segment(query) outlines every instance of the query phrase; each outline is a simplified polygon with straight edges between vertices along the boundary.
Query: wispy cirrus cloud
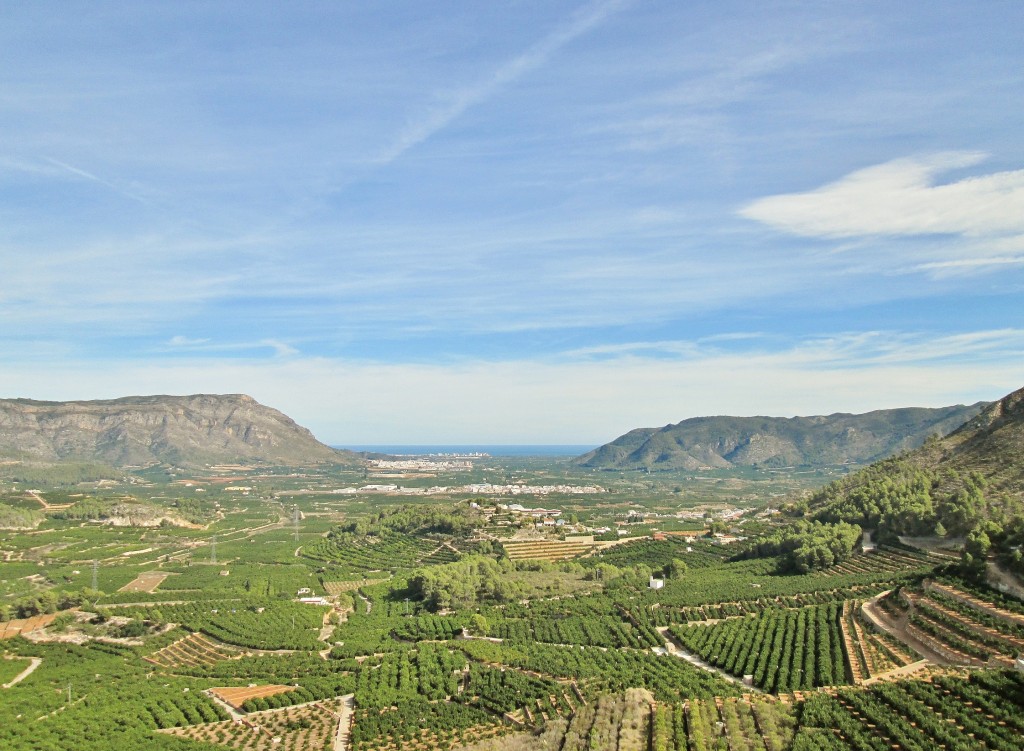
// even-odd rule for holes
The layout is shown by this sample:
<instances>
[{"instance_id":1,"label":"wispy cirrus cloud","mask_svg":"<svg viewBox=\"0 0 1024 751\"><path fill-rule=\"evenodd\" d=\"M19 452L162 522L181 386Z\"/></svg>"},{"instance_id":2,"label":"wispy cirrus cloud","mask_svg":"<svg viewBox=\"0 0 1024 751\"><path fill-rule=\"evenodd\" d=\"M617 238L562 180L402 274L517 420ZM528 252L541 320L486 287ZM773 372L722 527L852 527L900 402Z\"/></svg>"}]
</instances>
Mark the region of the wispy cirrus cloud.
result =
<instances>
[{"instance_id":1,"label":"wispy cirrus cloud","mask_svg":"<svg viewBox=\"0 0 1024 751\"><path fill-rule=\"evenodd\" d=\"M258 350L268 349L272 351L275 357L289 357L299 354L299 350L291 345L277 339L269 338L251 342L216 342L208 338L192 338L181 335L176 335L169 340L166 345L169 350L185 352L194 352L217 353L237 352L242 353Z\"/></svg>"},{"instance_id":2,"label":"wispy cirrus cloud","mask_svg":"<svg viewBox=\"0 0 1024 751\"><path fill-rule=\"evenodd\" d=\"M778 335L753 332L741 332L684 340L636 341L579 348L563 353L566 359L579 361L630 358L672 359L680 361L705 359L737 355L764 358L781 358L808 368L850 368L900 364L918 364L966 357L1004 359L1018 353L1024 356L1024 329L1006 328L943 335L876 330L809 336L794 340Z\"/></svg>"}]
</instances>

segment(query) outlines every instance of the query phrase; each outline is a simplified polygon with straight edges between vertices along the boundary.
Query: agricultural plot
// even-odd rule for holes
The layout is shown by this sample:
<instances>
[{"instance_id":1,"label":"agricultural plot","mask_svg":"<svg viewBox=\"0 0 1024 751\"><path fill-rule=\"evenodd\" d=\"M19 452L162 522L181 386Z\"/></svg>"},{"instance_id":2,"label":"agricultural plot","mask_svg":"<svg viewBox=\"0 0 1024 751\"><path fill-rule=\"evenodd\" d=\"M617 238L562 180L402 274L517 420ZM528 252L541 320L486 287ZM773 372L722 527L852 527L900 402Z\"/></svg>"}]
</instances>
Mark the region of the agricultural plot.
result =
<instances>
[{"instance_id":1,"label":"agricultural plot","mask_svg":"<svg viewBox=\"0 0 1024 751\"><path fill-rule=\"evenodd\" d=\"M634 617L647 621L658 627L682 623L698 623L748 615L757 615L769 609L780 608L795 608L839 602L879 594L890 587L886 584L877 585L855 585L847 588L829 589L822 589L794 595L780 595L772 598L764 597L733 602L722 602L702 606L680 607L649 607L644 610L633 610Z\"/></svg>"},{"instance_id":2,"label":"agricultural plot","mask_svg":"<svg viewBox=\"0 0 1024 751\"><path fill-rule=\"evenodd\" d=\"M36 561L12 560L0 562L0 597L7 599L30 593L38 588L37 581L47 573ZM11 551L4 551L9 555L20 555Z\"/></svg>"},{"instance_id":3,"label":"agricultural plot","mask_svg":"<svg viewBox=\"0 0 1024 751\"><path fill-rule=\"evenodd\" d=\"M44 614L25 619L19 619L0 622L0 640L12 638L19 635L29 633L44 628L48 625L53 622L57 615L55 612L48 614Z\"/></svg>"},{"instance_id":4,"label":"agricultural plot","mask_svg":"<svg viewBox=\"0 0 1024 751\"><path fill-rule=\"evenodd\" d=\"M241 710L246 702L265 698L295 690L295 686L281 685L265 685L261 686L235 687L221 687L211 688L210 692L236 709Z\"/></svg>"},{"instance_id":5,"label":"agricultural plot","mask_svg":"<svg viewBox=\"0 0 1024 751\"><path fill-rule=\"evenodd\" d=\"M653 629L645 625L635 626L619 618L603 616L565 616L556 618L507 619L492 625L488 631L489 635L513 644L527 645L536 642L556 644L574 644L598 646L611 648L628 647L640 649L661 645L662 641Z\"/></svg>"},{"instance_id":6,"label":"agricultural plot","mask_svg":"<svg viewBox=\"0 0 1024 751\"><path fill-rule=\"evenodd\" d=\"M925 589L904 587L893 607L906 606L907 630L952 663L1012 666L1014 655L1024 653L1024 617L989 604L979 602L950 587L929 586Z\"/></svg>"},{"instance_id":7,"label":"agricultural plot","mask_svg":"<svg viewBox=\"0 0 1024 751\"><path fill-rule=\"evenodd\" d=\"M405 618L391 631L396 638L412 641L445 641L458 638L469 620L464 616L452 617L428 615L418 615L413 617Z\"/></svg>"},{"instance_id":8,"label":"agricultural plot","mask_svg":"<svg viewBox=\"0 0 1024 751\"><path fill-rule=\"evenodd\" d=\"M853 749L868 751L923 751L986 748L1001 751L1019 751L1024 730L1024 675L1008 671L980 671L967 679L938 676L929 681L910 681L880 684L868 690L841 689L835 697L822 694L809 698L804 706L794 748Z\"/></svg>"},{"instance_id":9,"label":"agricultural plot","mask_svg":"<svg viewBox=\"0 0 1024 751\"><path fill-rule=\"evenodd\" d=\"M241 657L243 653L237 648L217 641L199 632L185 637L143 658L150 663L169 670L176 670L186 667L195 667L214 664L218 662Z\"/></svg>"},{"instance_id":10,"label":"agricultural plot","mask_svg":"<svg viewBox=\"0 0 1024 751\"><path fill-rule=\"evenodd\" d=\"M608 549L597 552L584 560L585 565L594 565L604 563L620 567L641 564L660 570L677 559L684 561L691 568L699 568L721 563L725 557L722 547L700 540L676 537L670 537L664 540L654 540L650 538L642 538L627 541Z\"/></svg>"},{"instance_id":11,"label":"agricultural plot","mask_svg":"<svg viewBox=\"0 0 1024 751\"><path fill-rule=\"evenodd\" d=\"M633 607L639 618L644 611L651 612L664 608L682 609L689 608L701 608L706 611L714 606L759 601L767 603L793 597L814 598L811 602L825 602L837 599L835 594L849 591L877 593L917 579L931 569L926 568L870 573L853 573L824 577L813 575L785 575L778 572L779 561L772 559L760 559L724 563L687 574L675 580L669 579L664 589L638 595Z\"/></svg>"},{"instance_id":12,"label":"agricultural plot","mask_svg":"<svg viewBox=\"0 0 1024 751\"><path fill-rule=\"evenodd\" d=\"M586 697L593 697L605 692L619 692L632 687L648 689L658 701L680 701L689 697L731 696L739 694L736 687L717 676L697 668L678 658L666 655L659 656L647 651L604 649L597 647L563 646L536 644L526 648L474 640L457 642L458 646L471 660L494 666L515 667L541 677L576 681Z\"/></svg>"},{"instance_id":13,"label":"agricultural plot","mask_svg":"<svg viewBox=\"0 0 1024 751\"><path fill-rule=\"evenodd\" d=\"M399 534L387 534L379 537L369 536L341 542L336 540L323 538L312 544L303 547L301 552L304 557L325 563L330 563L340 571L357 573L391 571L414 567L438 548L437 543L430 540Z\"/></svg>"},{"instance_id":14,"label":"agricultural plot","mask_svg":"<svg viewBox=\"0 0 1024 751\"><path fill-rule=\"evenodd\" d=\"M767 691L786 692L849 683L841 626L842 604L835 604L769 611L760 616L731 619L711 625L671 626L668 631L672 638L710 663L736 676L752 675L754 684Z\"/></svg>"},{"instance_id":15,"label":"agricultural plot","mask_svg":"<svg viewBox=\"0 0 1024 751\"><path fill-rule=\"evenodd\" d=\"M323 581L323 586L327 594L331 596L335 596L343 593L355 591L361 588L376 585L387 580L380 578L375 579L361 578L362 579L343 581Z\"/></svg>"},{"instance_id":16,"label":"agricultural plot","mask_svg":"<svg viewBox=\"0 0 1024 751\"><path fill-rule=\"evenodd\" d=\"M177 623L192 631L201 632L224 643L246 648L273 650L285 649L314 650L322 648L319 636L326 608L287 601L251 600L246 602L230 602L217 607L210 603L163 604L150 606L131 606L118 608L118 612L135 618L165 623Z\"/></svg>"},{"instance_id":17,"label":"agricultural plot","mask_svg":"<svg viewBox=\"0 0 1024 751\"><path fill-rule=\"evenodd\" d=\"M556 540L543 540L541 541L525 541L519 542L507 541L503 543L504 550L511 560L540 560L555 561L572 559L593 551L599 547L599 543L575 542Z\"/></svg>"},{"instance_id":18,"label":"agricultural plot","mask_svg":"<svg viewBox=\"0 0 1024 751\"><path fill-rule=\"evenodd\" d=\"M858 554L841 563L812 575L819 577L831 577L837 575L877 574L888 572L904 572L908 570L914 570L925 572L934 568L938 561L923 554L883 547L873 552Z\"/></svg>"},{"instance_id":19,"label":"agricultural plot","mask_svg":"<svg viewBox=\"0 0 1024 751\"><path fill-rule=\"evenodd\" d=\"M5 656L5 658L0 660L0 685L5 685L12 681L24 670L29 667L31 663L28 658Z\"/></svg>"},{"instance_id":20,"label":"agricultural plot","mask_svg":"<svg viewBox=\"0 0 1024 751\"><path fill-rule=\"evenodd\" d=\"M442 544L416 562L418 566L440 565L457 561L461 556L460 552L447 544Z\"/></svg>"},{"instance_id":21,"label":"agricultural plot","mask_svg":"<svg viewBox=\"0 0 1024 751\"><path fill-rule=\"evenodd\" d=\"M991 590L982 591L958 581L955 586L946 582L929 580L924 583L924 588L931 594L947 598L968 606L979 613L990 615L996 619L1013 626L1024 626L1024 603Z\"/></svg>"},{"instance_id":22,"label":"agricultural plot","mask_svg":"<svg viewBox=\"0 0 1024 751\"><path fill-rule=\"evenodd\" d=\"M225 721L169 730L165 733L195 741L215 744L245 751L328 751L332 748L342 712L341 699L328 702L318 702L302 706L251 714L240 721Z\"/></svg>"},{"instance_id":23,"label":"agricultural plot","mask_svg":"<svg viewBox=\"0 0 1024 751\"><path fill-rule=\"evenodd\" d=\"M852 681L858 684L915 662L916 658L905 646L883 632L879 632L862 621L860 615L860 603L856 601L845 601L843 605L841 622L844 644L848 658Z\"/></svg>"},{"instance_id":24,"label":"agricultural plot","mask_svg":"<svg viewBox=\"0 0 1024 751\"><path fill-rule=\"evenodd\" d=\"M247 563L236 562L228 564L195 563L190 566L165 566L163 570L176 574L161 584L160 591L169 593L188 592L191 599L196 591L203 594L218 593L222 596L276 597L284 594L295 596L298 589L315 587L319 582L307 566L297 563L292 563L286 560L275 564ZM295 561L293 544L290 561Z\"/></svg>"},{"instance_id":25,"label":"agricultural plot","mask_svg":"<svg viewBox=\"0 0 1024 751\"><path fill-rule=\"evenodd\" d=\"M450 702L437 702L411 701L383 709L360 709L356 712L351 734L353 751L395 751L399 749L421 751L448 750L461 743L473 742L505 733L511 729L505 722L483 710L466 704Z\"/></svg>"},{"instance_id":26,"label":"agricultural plot","mask_svg":"<svg viewBox=\"0 0 1024 751\"><path fill-rule=\"evenodd\" d=\"M133 580L119 589L118 591L125 592L139 592L150 593L154 592L171 573L159 571L149 571L140 574Z\"/></svg>"},{"instance_id":27,"label":"agricultural plot","mask_svg":"<svg viewBox=\"0 0 1024 751\"><path fill-rule=\"evenodd\" d=\"M103 749L160 749L168 747L160 742L152 742L152 730L189 725L226 719L226 714L191 681L168 676L153 680L147 677L147 667L133 659L132 650L105 644L92 644L86 647L68 644L41 646L24 642L11 645L15 649L43 654L42 664L27 679L3 693L0 703L0 749L70 749L96 751Z\"/></svg>"},{"instance_id":28,"label":"agricultural plot","mask_svg":"<svg viewBox=\"0 0 1024 751\"><path fill-rule=\"evenodd\" d=\"M796 717L792 705L764 698L754 699L746 697L741 699L694 700L683 705L660 705L656 708L653 722L652 747L655 751L712 751L720 747L723 741L731 751L783 751L790 747L796 726Z\"/></svg>"},{"instance_id":29,"label":"agricultural plot","mask_svg":"<svg viewBox=\"0 0 1024 751\"><path fill-rule=\"evenodd\" d=\"M532 724L558 716L570 715L582 702L582 696L575 685L530 675L518 670L500 669L489 666L472 663L465 674L460 687L460 701L475 705L501 716L507 716L517 721Z\"/></svg>"},{"instance_id":30,"label":"agricultural plot","mask_svg":"<svg viewBox=\"0 0 1024 751\"><path fill-rule=\"evenodd\" d=\"M563 740L562 751L646 751L649 747L652 698L648 692L638 689L631 689L623 693L603 695L594 703L583 707L573 715Z\"/></svg>"},{"instance_id":31,"label":"agricultural plot","mask_svg":"<svg viewBox=\"0 0 1024 751\"><path fill-rule=\"evenodd\" d=\"M374 663L364 663L364 668L359 671L356 682L355 699L357 706L383 708L413 700L443 700L458 694L462 672L466 665L466 659L462 654L437 645L423 643L415 650L408 649L385 655Z\"/></svg>"}]
</instances>

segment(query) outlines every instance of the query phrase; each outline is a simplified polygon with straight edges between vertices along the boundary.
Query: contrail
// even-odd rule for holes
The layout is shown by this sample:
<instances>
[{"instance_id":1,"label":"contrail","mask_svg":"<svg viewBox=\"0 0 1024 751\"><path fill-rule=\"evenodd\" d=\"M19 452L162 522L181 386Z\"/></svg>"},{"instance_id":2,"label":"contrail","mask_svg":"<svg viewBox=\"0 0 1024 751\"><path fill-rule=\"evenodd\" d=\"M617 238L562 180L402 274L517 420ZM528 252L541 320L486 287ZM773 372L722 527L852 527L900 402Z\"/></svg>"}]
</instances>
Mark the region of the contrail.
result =
<instances>
[{"instance_id":1,"label":"contrail","mask_svg":"<svg viewBox=\"0 0 1024 751\"><path fill-rule=\"evenodd\" d=\"M577 11L569 22L536 43L522 53L503 64L485 81L460 93L451 104L437 110L419 122L407 128L392 145L376 161L385 164L392 162L411 148L423 142L444 128L460 116L468 109L492 96L495 92L529 72L540 67L555 53L564 46L597 26L628 4L632 0L606 0Z\"/></svg>"}]
</instances>

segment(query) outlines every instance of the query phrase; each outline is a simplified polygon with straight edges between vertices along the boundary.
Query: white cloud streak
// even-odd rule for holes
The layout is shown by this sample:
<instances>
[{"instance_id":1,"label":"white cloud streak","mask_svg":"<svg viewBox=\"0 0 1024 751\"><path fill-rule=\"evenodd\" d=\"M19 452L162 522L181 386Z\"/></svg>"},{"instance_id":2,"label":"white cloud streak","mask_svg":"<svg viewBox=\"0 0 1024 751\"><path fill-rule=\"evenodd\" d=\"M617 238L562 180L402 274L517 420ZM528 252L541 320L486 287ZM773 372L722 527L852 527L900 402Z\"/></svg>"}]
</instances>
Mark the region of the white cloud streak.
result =
<instances>
[{"instance_id":1,"label":"white cloud streak","mask_svg":"<svg viewBox=\"0 0 1024 751\"><path fill-rule=\"evenodd\" d=\"M935 185L935 178L943 172L974 166L986 157L978 152L947 152L928 157L900 159L854 172L838 181L809 192L773 196L760 199L741 209L740 215L795 235L824 238L849 238L871 236L907 236L944 234L977 237L1024 233L1024 169L966 178L943 185Z\"/></svg>"},{"instance_id":2,"label":"white cloud streak","mask_svg":"<svg viewBox=\"0 0 1024 751\"><path fill-rule=\"evenodd\" d=\"M87 171L61 161L46 156L45 161L74 175L99 184L125 197L143 204L147 203L146 199L131 191L125 189L121 186Z\"/></svg>"},{"instance_id":3,"label":"white cloud streak","mask_svg":"<svg viewBox=\"0 0 1024 751\"><path fill-rule=\"evenodd\" d=\"M568 23L542 39L524 52L500 66L490 77L474 86L457 92L449 103L436 109L420 120L409 125L399 136L378 158L378 162L386 164L397 159L410 149L422 143L457 119L470 108L488 99L498 91L526 74L543 66L549 58L566 45L602 23L626 4L629 0L607 0L588 5L576 13Z\"/></svg>"},{"instance_id":4,"label":"white cloud streak","mask_svg":"<svg viewBox=\"0 0 1024 751\"><path fill-rule=\"evenodd\" d=\"M264 349L271 349L276 357L288 357L300 354L298 349L282 341L270 338L252 342L215 342L208 338L192 338L178 335L171 338L167 343L168 349L177 351L214 353L241 352Z\"/></svg>"}]
</instances>

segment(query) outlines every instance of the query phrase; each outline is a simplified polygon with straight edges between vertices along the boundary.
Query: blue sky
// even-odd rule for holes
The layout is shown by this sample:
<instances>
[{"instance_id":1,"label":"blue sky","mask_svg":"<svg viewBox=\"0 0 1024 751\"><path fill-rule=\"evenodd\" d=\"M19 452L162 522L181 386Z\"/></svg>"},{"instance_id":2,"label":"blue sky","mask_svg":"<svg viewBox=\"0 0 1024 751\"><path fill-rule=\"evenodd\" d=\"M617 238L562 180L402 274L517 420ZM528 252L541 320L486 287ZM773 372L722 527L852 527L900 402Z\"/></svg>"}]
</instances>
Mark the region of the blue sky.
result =
<instances>
[{"instance_id":1,"label":"blue sky","mask_svg":"<svg viewBox=\"0 0 1024 751\"><path fill-rule=\"evenodd\" d=\"M602 443L630 429L708 414L810 414L991 400L1024 385L1024 5L1019 2L535 2L249 2L8 3L0 39L0 396L82 400L142 393L244 392L289 414L329 443Z\"/></svg>"}]
</instances>

